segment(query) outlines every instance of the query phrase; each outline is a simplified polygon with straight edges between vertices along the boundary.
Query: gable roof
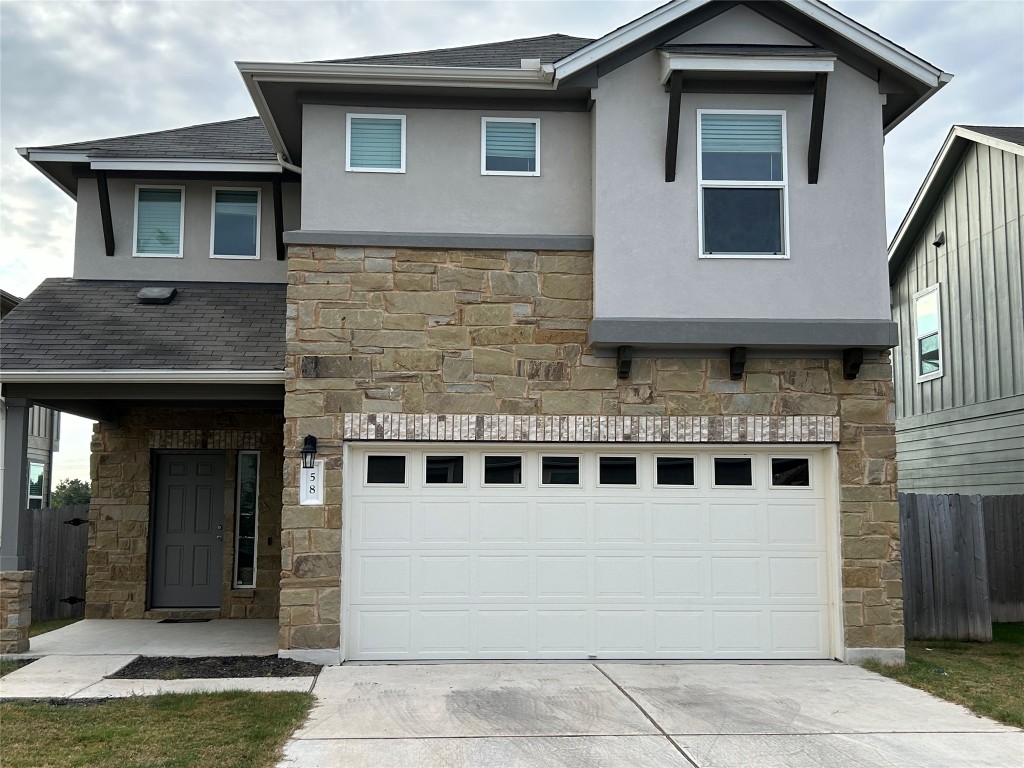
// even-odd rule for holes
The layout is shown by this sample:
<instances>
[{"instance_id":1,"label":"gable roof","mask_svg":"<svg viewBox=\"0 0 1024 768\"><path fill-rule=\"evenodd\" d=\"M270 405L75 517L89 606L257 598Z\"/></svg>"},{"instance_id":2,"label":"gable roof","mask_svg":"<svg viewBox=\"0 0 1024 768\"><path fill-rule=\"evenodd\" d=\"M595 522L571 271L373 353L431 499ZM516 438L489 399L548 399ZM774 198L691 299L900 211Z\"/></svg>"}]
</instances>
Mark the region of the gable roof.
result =
<instances>
[{"instance_id":1,"label":"gable roof","mask_svg":"<svg viewBox=\"0 0 1024 768\"><path fill-rule=\"evenodd\" d=\"M370 64L416 66L453 67L520 68L522 59L539 59L542 64L550 64L593 42L592 38L583 38L560 34L552 34L538 37L521 38L491 43L404 53L377 55L323 61L318 63Z\"/></svg>"},{"instance_id":2,"label":"gable roof","mask_svg":"<svg viewBox=\"0 0 1024 768\"><path fill-rule=\"evenodd\" d=\"M56 372L144 370L203 371L283 371L285 346L284 325L286 285L280 284L76 280L69 278L48 278L0 321L0 378L10 381L12 373L37 375ZM148 286L176 286L179 295L168 305L138 304L135 293Z\"/></svg>"},{"instance_id":3,"label":"gable roof","mask_svg":"<svg viewBox=\"0 0 1024 768\"><path fill-rule=\"evenodd\" d=\"M1024 157L1024 126L964 126L954 125L950 131L890 244L888 251L888 263L890 284L895 282L913 249L918 237L966 152L972 144L981 144Z\"/></svg>"}]
</instances>

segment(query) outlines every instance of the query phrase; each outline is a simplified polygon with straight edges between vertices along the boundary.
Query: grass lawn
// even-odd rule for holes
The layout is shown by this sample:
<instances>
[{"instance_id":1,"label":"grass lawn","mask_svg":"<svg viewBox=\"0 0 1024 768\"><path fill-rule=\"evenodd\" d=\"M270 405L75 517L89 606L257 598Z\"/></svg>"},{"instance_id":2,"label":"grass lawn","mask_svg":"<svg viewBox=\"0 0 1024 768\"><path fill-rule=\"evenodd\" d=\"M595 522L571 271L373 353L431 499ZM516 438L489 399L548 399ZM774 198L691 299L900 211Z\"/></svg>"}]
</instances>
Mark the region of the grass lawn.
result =
<instances>
[{"instance_id":1,"label":"grass lawn","mask_svg":"<svg viewBox=\"0 0 1024 768\"><path fill-rule=\"evenodd\" d=\"M57 705L47 703L7 702L0 704L0 731L4 768L67 768L89 766L99 768L185 768L195 766L216 766L220 768L261 768L275 765L281 747L296 727L302 723L312 703L311 693L273 693L227 692L209 694L176 694Z\"/></svg>"},{"instance_id":2,"label":"grass lawn","mask_svg":"<svg viewBox=\"0 0 1024 768\"><path fill-rule=\"evenodd\" d=\"M977 714L992 718L1008 725L1024 728L1024 698L1021 694L1021 687L1024 682L1024 623L993 624L993 641L988 643L946 641L942 640L908 641L906 648L906 666L887 667L874 663L866 664L869 669L952 702L964 705Z\"/></svg>"},{"instance_id":3,"label":"grass lawn","mask_svg":"<svg viewBox=\"0 0 1024 768\"><path fill-rule=\"evenodd\" d=\"M0 659L0 678L34 661L34 659Z\"/></svg>"},{"instance_id":4,"label":"grass lawn","mask_svg":"<svg viewBox=\"0 0 1024 768\"><path fill-rule=\"evenodd\" d=\"M31 638L63 627L80 621L82 617L74 617L76 618L56 619L34 622L30 625L29 632Z\"/></svg>"}]
</instances>

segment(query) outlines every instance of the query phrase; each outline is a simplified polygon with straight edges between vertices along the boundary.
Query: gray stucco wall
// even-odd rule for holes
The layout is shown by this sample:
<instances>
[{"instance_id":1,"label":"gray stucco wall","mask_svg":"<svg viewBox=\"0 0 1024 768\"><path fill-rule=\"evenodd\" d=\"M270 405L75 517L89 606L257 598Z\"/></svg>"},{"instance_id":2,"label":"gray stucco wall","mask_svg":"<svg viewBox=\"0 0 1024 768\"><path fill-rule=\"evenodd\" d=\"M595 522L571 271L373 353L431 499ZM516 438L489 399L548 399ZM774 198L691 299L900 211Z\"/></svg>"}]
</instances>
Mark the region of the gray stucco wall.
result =
<instances>
[{"instance_id":1,"label":"gray stucco wall","mask_svg":"<svg viewBox=\"0 0 1024 768\"><path fill-rule=\"evenodd\" d=\"M284 283L287 278L286 262L276 258L272 184L265 183L186 181L179 183L184 186L184 245L182 258L133 257L134 210L135 186L150 183L157 185L176 184L165 180L149 182L135 179L108 179L108 185L115 244L115 256L107 257L105 253L96 181L92 179L81 179L79 185L75 247L74 277L80 279L165 280ZM211 200L213 187L261 188L260 258L251 260L210 258ZM284 227L285 231L298 227L300 184L283 184Z\"/></svg>"},{"instance_id":2,"label":"gray stucco wall","mask_svg":"<svg viewBox=\"0 0 1024 768\"><path fill-rule=\"evenodd\" d=\"M807 184L807 154L812 98L808 95L761 95L683 94L676 182L665 183L665 152L668 96L660 82L658 53L651 52L601 78L595 95L595 313L598 317L828 319L889 320L887 283L881 112L882 102L876 84L839 62L829 77L819 183ZM697 109L786 109L789 192L790 259L700 259L697 199ZM724 34L714 42L734 42Z\"/></svg>"},{"instance_id":3,"label":"gray stucco wall","mask_svg":"<svg viewBox=\"0 0 1024 768\"><path fill-rule=\"evenodd\" d=\"M428 109L376 109L306 104L303 113L303 181L302 226L303 230L397 232L592 235L590 113L581 112L516 112ZM405 174L345 172L346 115L350 112L406 114L406 170ZM483 176L480 169L481 120L483 116L540 118L541 169L539 177Z\"/></svg>"},{"instance_id":4,"label":"gray stucco wall","mask_svg":"<svg viewBox=\"0 0 1024 768\"><path fill-rule=\"evenodd\" d=\"M755 11L741 5L734 8L687 32L672 41L679 44L737 44L762 45L811 45L808 41L785 29L768 21Z\"/></svg>"}]
</instances>

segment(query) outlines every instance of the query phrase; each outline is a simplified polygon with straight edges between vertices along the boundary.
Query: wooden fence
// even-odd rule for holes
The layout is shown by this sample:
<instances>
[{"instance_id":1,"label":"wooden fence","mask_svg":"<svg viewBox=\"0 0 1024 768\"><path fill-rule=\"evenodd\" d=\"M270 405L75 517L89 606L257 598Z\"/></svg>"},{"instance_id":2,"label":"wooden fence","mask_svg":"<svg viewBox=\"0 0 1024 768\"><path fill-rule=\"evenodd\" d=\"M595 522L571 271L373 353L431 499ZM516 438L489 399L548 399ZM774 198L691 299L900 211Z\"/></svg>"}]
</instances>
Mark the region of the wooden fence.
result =
<instances>
[{"instance_id":1,"label":"wooden fence","mask_svg":"<svg viewBox=\"0 0 1024 768\"><path fill-rule=\"evenodd\" d=\"M90 506L86 504L59 508L29 510L31 522L31 559L28 567L34 571L33 584L32 621L79 617L83 616L86 580L86 558L88 530L87 520Z\"/></svg>"},{"instance_id":2,"label":"wooden fence","mask_svg":"<svg viewBox=\"0 0 1024 768\"><path fill-rule=\"evenodd\" d=\"M977 496L904 494L899 494L905 621L908 639L992 640L992 621L1021 621L1024 613L1024 496Z\"/></svg>"}]
</instances>

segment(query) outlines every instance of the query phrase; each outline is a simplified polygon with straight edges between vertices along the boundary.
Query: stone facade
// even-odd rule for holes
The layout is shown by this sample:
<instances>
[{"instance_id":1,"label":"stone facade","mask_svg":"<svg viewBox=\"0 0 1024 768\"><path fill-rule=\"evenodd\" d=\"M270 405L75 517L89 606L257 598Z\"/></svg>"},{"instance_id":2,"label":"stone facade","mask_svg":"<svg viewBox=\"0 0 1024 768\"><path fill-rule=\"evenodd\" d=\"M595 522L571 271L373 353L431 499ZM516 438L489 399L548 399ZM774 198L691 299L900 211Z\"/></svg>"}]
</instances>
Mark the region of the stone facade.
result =
<instances>
[{"instance_id":1,"label":"stone facade","mask_svg":"<svg viewBox=\"0 0 1024 768\"><path fill-rule=\"evenodd\" d=\"M275 618L278 606L277 592L280 566L280 496L282 484L282 417L279 411L257 410L136 408L125 413L116 426L97 425L93 434L91 464L92 496L89 527L86 598L86 618L154 618L198 616L226 618ZM226 454L223 598L219 612L151 611L147 609L150 503L153 452L161 450L189 450L222 451ZM237 451L260 450L256 588L233 589L234 533Z\"/></svg>"},{"instance_id":2,"label":"stone facade","mask_svg":"<svg viewBox=\"0 0 1024 768\"><path fill-rule=\"evenodd\" d=\"M33 577L33 571L2 571L0 575L0 654L24 653L30 649L29 633L31 621Z\"/></svg>"},{"instance_id":3,"label":"stone facade","mask_svg":"<svg viewBox=\"0 0 1024 768\"><path fill-rule=\"evenodd\" d=\"M845 639L848 648L903 648L903 626L891 371L887 354L864 364L856 380L844 380L841 360L831 356L749 359L742 380L731 380L726 354L636 353L629 380L618 380L616 356L587 347L587 329L592 316L592 256L586 253L309 247L292 247L289 256L285 460L282 520L281 647L285 649L337 648L340 622L342 444L357 414L453 414L530 416L711 417L709 423L732 423L715 417L836 417L838 432L821 441L837 444L839 461ZM299 446L306 433L319 437L320 457L326 459L325 506L298 506Z\"/></svg>"}]
</instances>

